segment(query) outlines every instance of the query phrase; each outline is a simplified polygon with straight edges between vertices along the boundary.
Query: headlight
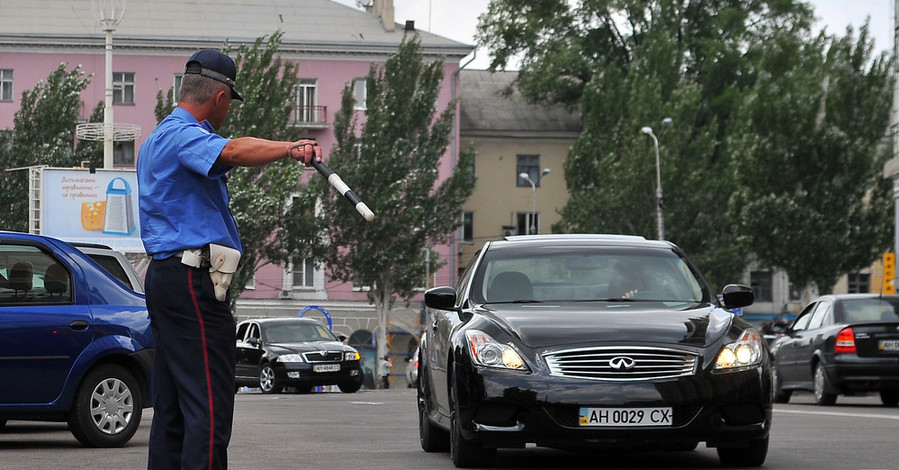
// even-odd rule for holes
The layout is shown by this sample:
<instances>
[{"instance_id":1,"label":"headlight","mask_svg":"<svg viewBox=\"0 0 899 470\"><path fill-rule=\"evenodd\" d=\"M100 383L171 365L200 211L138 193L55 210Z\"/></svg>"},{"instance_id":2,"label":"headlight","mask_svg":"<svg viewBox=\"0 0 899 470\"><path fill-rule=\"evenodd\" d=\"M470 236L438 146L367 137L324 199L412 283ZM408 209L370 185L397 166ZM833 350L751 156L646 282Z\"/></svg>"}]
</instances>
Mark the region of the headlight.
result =
<instances>
[{"instance_id":1,"label":"headlight","mask_svg":"<svg viewBox=\"0 0 899 470\"><path fill-rule=\"evenodd\" d=\"M516 370L528 370L521 357L515 349L510 345L500 343L484 332L476 330L468 330L465 333L474 362L483 366L509 369Z\"/></svg>"},{"instance_id":2,"label":"headlight","mask_svg":"<svg viewBox=\"0 0 899 470\"><path fill-rule=\"evenodd\" d=\"M761 361L762 353L761 335L755 329L747 329L736 342L725 345L719 353L714 370L731 370L758 365Z\"/></svg>"},{"instance_id":3,"label":"headlight","mask_svg":"<svg viewBox=\"0 0 899 470\"><path fill-rule=\"evenodd\" d=\"M350 352L345 352L344 356L344 360L348 361L351 360L360 360L361 358L360 354L358 352L352 351Z\"/></svg>"},{"instance_id":4,"label":"headlight","mask_svg":"<svg viewBox=\"0 0 899 470\"><path fill-rule=\"evenodd\" d=\"M305 362L301 354L286 354L279 356L276 360L277 362L288 363L301 363Z\"/></svg>"}]
</instances>

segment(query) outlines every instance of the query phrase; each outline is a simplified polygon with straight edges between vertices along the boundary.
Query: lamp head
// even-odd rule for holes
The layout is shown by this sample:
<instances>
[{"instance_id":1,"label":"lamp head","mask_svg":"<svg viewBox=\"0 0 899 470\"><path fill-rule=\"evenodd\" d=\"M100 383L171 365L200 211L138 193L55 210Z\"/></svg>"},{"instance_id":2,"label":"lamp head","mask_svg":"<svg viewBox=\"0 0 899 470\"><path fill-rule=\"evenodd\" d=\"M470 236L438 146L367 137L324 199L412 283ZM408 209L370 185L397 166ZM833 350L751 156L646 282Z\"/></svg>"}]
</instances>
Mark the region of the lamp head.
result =
<instances>
[{"instance_id":1,"label":"lamp head","mask_svg":"<svg viewBox=\"0 0 899 470\"><path fill-rule=\"evenodd\" d=\"M647 126L648 127L643 127L641 130L641 132L646 134L649 135L653 135L653 131L652 128Z\"/></svg>"}]
</instances>

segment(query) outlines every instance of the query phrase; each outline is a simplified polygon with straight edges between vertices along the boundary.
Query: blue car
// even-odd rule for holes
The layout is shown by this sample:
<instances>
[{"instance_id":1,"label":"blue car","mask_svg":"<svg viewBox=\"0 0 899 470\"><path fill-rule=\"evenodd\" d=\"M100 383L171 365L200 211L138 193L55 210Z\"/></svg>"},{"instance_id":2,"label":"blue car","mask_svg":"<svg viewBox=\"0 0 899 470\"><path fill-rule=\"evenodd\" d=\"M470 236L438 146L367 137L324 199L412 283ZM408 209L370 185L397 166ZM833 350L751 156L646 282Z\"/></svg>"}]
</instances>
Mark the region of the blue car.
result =
<instances>
[{"instance_id":1,"label":"blue car","mask_svg":"<svg viewBox=\"0 0 899 470\"><path fill-rule=\"evenodd\" d=\"M149 383L154 345L144 295L109 272L90 257L103 258L102 250L93 246L91 257L68 243L46 236L0 231L0 428L5 427L8 420L31 420L67 422L72 433L84 445L92 447L115 447L127 444L139 426L143 409L149 407ZM122 268L133 271L133 267L127 264Z\"/></svg>"}]
</instances>

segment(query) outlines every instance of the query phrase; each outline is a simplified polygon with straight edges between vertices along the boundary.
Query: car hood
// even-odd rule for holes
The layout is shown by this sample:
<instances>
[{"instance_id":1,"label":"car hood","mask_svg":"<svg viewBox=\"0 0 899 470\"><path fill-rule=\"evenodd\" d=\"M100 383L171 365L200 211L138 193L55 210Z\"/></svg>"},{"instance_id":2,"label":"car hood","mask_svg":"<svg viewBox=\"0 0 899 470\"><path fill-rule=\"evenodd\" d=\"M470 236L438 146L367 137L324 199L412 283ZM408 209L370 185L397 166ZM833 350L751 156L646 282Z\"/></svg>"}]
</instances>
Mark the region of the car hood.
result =
<instances>
[{"instance_id":1,"label":"car hood","mask_svg":"<svg viewBox=\"0 0 899 470\"><path fill-rule=\"evenodd\" d=\"M313 341L311 342L272 343L267 344L269 350L279 355L294 353L302 353L314 351L346 351L350 350L346 345L341 342L333 341Z\"/></svg>"},{"instance_id":2,"label":"car hood","mask_svg":"<svg viewBox=\"0 0 899 470\"><path fill-rule=\"evenodd\" d=\"M478 308L478 313L489 318L530 348L542 348L585 343L594 344L608 341L634 343L654 343L677 344L699 347L711 345L721 338L732 324L734 314L709 304L629 302L625 303L603 302L565 303L486 304Z\"/></svg>"}]
</instances>

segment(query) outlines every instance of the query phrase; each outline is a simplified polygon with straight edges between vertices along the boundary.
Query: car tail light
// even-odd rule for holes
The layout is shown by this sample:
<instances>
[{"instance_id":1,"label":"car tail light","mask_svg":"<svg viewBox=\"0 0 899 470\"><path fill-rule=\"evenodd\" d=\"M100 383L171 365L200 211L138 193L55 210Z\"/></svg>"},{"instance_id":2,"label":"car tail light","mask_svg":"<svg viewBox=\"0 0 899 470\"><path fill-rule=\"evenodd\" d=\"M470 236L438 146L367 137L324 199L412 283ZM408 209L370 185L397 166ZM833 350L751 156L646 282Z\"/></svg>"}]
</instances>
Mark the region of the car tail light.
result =
<instances>
[{"instance_id":1,"label":"car tail light","mask_svg":"<svg viewBox=\"0 0 899 470\"><path fill-rule=\"evenodd\" d=\"M854 333L852 328L845 328L838 333L835 344L834 353L856 353L856 345L854 339Z\"/></svg>"}]
</instances>

